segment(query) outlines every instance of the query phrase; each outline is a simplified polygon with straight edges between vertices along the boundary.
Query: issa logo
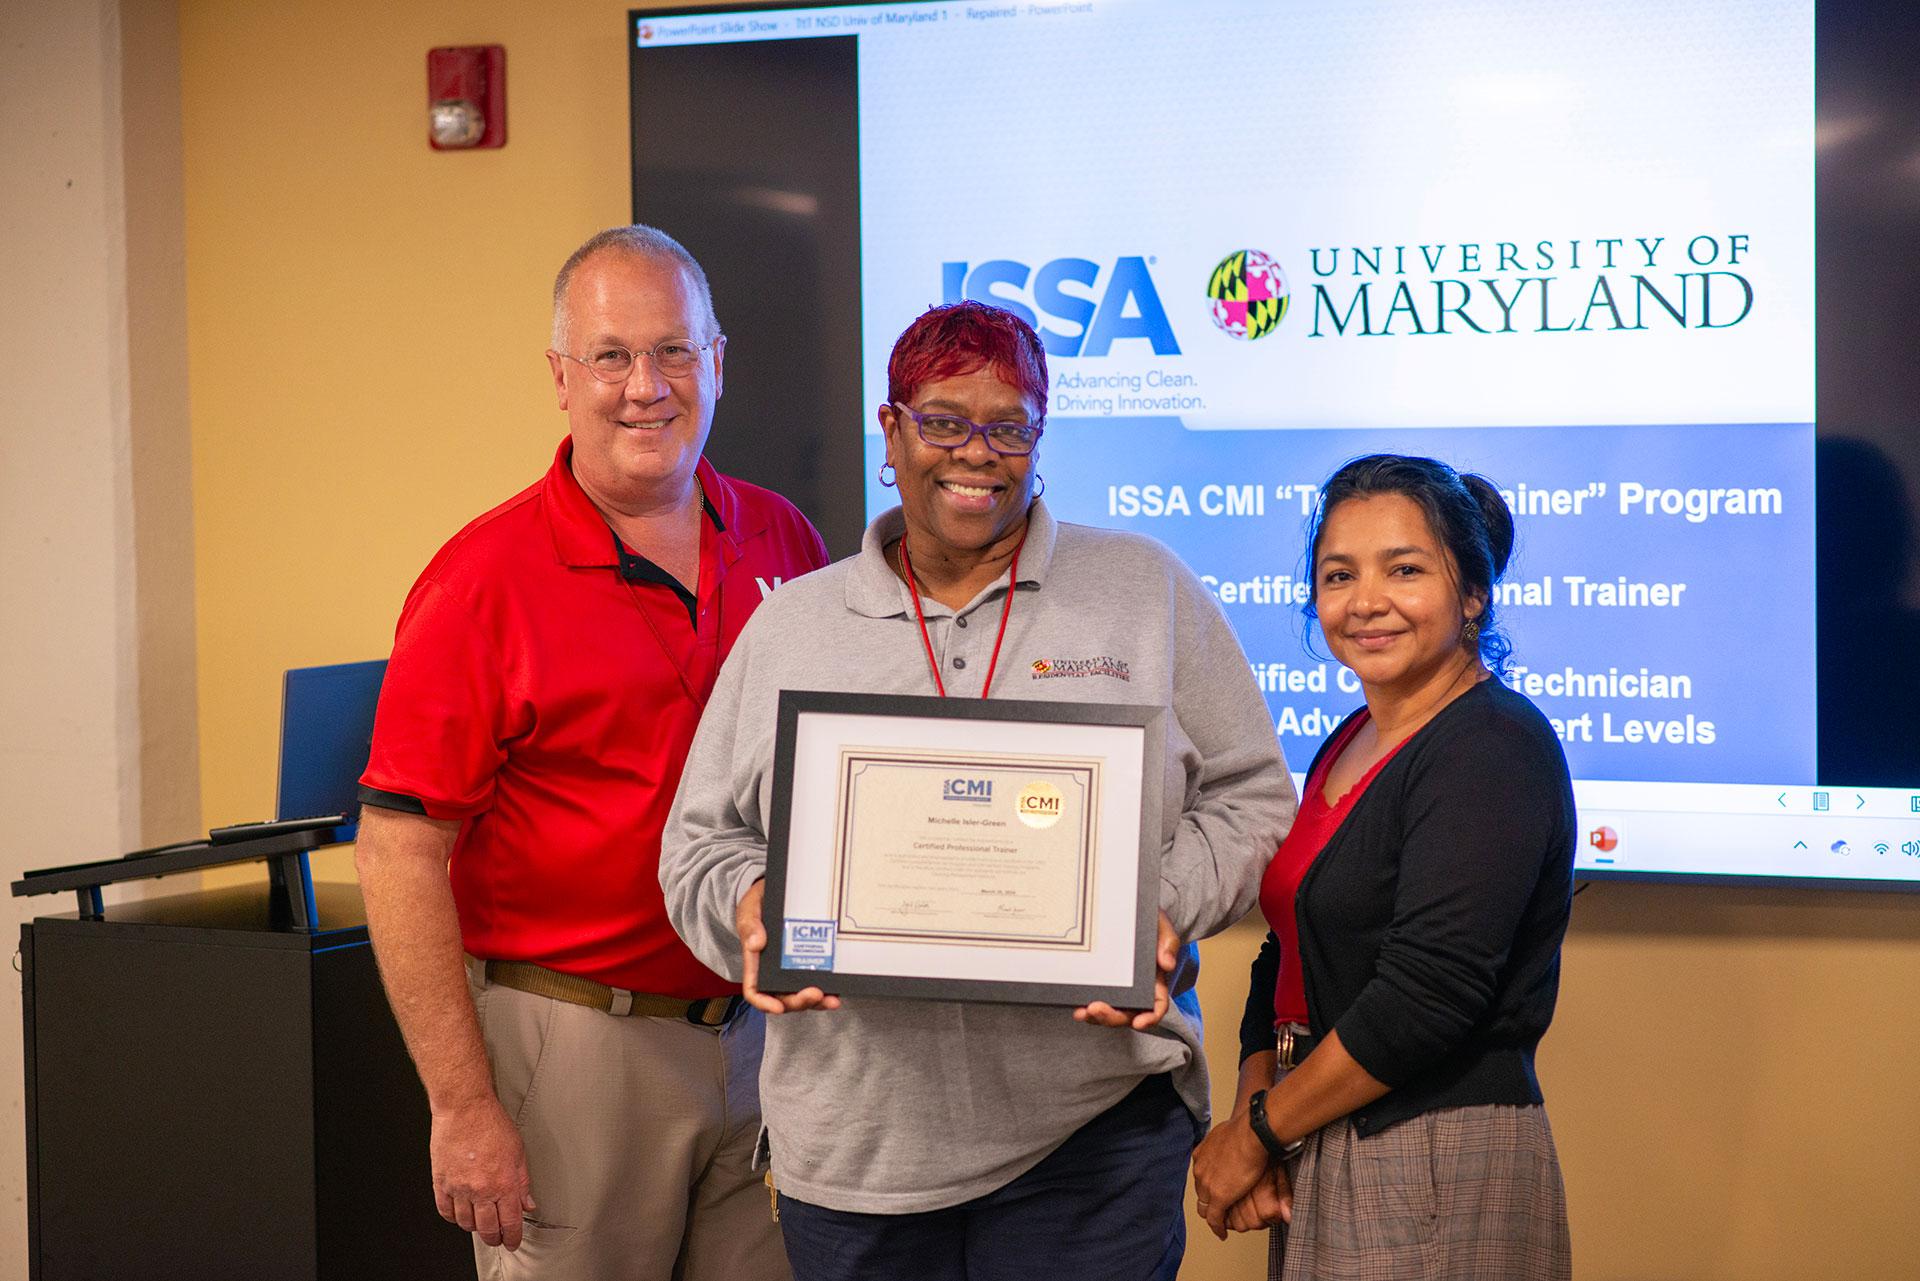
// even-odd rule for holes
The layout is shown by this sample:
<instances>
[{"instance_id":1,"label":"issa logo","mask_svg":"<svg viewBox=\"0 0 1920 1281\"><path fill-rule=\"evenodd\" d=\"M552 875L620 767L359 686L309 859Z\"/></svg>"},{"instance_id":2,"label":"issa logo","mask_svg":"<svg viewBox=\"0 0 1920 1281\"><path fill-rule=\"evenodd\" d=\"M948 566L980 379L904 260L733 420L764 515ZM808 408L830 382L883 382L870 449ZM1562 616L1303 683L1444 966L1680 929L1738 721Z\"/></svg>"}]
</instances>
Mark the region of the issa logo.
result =
<instances>
[{"instance_id":1,"label":"issa logo","mask_svg":"<svg viewBox=\"0 0 1920 1281\"><path fill-rule=\"evenodd\" d=\"M1084 258L1058 258L1034 268L1017 260L999 259L980 262L953 261L942 263L942 295L944 304L968 300L1005 308L1036 328L1049 357L1103 357L1110 354L1116 342L1145 341L1155 355L1178 355L1181 351L1149 269L1149 258L1123 255L1103 274L1100 264ZM1049 326L1048 320L1063 322L1075 331L1067 334Z\"/></svg>"},{"instance_id":2,"label":"issa logo","mask_svg":"<svg viewBox=\"0 0 1920 1281\"><path fill-rule=\"evenodd\" d=\"M1210 275L1207 288L1214 324L1233 338L1254 341L1275 331L1287 313L1291 295L1284 275L1277 263L1260 250L1240 249L1223 258Z\"/></svg>"}]
</instances>

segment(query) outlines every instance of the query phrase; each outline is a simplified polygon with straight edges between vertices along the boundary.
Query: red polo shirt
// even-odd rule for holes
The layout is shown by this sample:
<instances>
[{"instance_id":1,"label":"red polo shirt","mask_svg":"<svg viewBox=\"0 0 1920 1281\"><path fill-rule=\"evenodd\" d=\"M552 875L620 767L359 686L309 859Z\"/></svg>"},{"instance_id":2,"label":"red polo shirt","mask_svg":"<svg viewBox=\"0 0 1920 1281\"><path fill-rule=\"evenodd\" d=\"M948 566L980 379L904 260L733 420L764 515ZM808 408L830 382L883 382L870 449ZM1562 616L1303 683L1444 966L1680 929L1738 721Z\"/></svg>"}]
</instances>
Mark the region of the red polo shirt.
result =
<instances>
[{"instance_id":1,"label":"red polo shirt","mask_svg":"<svg viewBox=\"0 0 1920 1281\"><path fill-rule=\"evenodd\" d=\"M623 576L612 531L570 473L570 437L541 481L468 525L433 558L405 602L380 700L362 800L462 823L449 865L464 947L482 958L528 961L630 990L694 999L724 994L734 987L696 960L668 923L658 879L659 841L687 752L721 664L751 612L773 587L827 563L821 536L791 504L767 490L719 475L703 458L696 471L708 502L701 533L698 593L692 604L647 562L632 557Z\"/></svg>"}]
</instances>

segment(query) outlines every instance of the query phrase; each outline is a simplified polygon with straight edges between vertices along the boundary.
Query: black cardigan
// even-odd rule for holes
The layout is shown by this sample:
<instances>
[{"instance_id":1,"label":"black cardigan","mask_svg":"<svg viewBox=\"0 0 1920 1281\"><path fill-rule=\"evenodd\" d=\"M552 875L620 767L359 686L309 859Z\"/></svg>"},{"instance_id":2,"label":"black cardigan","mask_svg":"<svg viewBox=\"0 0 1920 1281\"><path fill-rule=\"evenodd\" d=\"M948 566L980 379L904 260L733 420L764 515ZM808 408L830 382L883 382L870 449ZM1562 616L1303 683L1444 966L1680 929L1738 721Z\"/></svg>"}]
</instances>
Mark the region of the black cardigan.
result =
<instances>
[{"instance_id":1,"label":"black cardigan","mask_svg":"<svg viewBox=\"0 0 1920 1281\"><path fill-rule=\"evenodd\" d=\"M1540 1103L1533 1053L1552 1018L1557 993L1560 947L1569 919L1577 826L1569 776L1560 742L1547 720L1523 697L1488 679L1456 699L1410 739L1379 773L1309 868L1295 902L1310 1023L1320 1037L1337 1030L1347 1051L1391 1092L1351 1116L1362 1138L1432 1109L1470 1105ZM1273 1048L1273 997L1281 958L1271 933L1256 962L1241 1031L1242 1057Z\"/></svg>"}]
</instances>

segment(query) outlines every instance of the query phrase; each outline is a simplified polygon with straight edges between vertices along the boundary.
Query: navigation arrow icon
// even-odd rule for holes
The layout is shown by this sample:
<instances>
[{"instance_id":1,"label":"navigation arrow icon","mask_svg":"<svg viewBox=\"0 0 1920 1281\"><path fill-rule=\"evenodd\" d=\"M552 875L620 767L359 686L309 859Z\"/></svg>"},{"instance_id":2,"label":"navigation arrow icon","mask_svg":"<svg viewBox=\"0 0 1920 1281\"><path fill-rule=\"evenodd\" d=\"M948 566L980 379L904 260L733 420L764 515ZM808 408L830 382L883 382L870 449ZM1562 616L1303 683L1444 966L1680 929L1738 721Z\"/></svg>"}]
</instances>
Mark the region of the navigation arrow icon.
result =
<instances>
[{"instance_id":1,"label":"navigation arrow icon","mask_svg":"<svg viewBox=\"0 0 1920 1281\"><path fill-rule=\"evenodd\" d=\"M1782 808L1786 808L1786 794L1783 790L1778 796L1777 799L1778 803Z\"/></svg>"},{"instance_id":2,"label":"navigation arrow icon","mask_svg":"<svg viewBox=\"0 0 1920 1281\"><path fill-rule=\"evenodd\" d=\"M1798 849L1804 849L1808 848L1806 843L1804 840L1796 841L1793 848Z\"/></svg>"},{"instance_id":3,"label":"navigation arrow icon","mask_svg":"<svg viewBox=\"0 0 1920 1281\"><path fill-rule=\"evenodd\" d=\"M1865 803L1864 796L1860 794L1856 794L1856 809L1863 807Z\"/></svg>"}]
</instances>

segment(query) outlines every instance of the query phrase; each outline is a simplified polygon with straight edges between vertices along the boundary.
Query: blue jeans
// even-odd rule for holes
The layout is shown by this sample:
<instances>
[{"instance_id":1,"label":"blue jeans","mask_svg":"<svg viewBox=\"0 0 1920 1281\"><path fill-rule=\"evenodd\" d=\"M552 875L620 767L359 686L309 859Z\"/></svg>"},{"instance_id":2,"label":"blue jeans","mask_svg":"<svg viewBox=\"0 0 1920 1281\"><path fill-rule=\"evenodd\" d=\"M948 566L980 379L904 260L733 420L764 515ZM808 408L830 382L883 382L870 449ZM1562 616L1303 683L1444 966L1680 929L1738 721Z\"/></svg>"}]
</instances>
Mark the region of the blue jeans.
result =
<instances>
[{"instance_id":1,"label":"blue jeans","mask_svg":"<svg viewBox=\"0 0 1920 1281\"><path fill-rule=\"evenodd\" d=\"M1079 1129L1034 1168L991 1193L946 1209L898 1215L839 1212L780 1195L780 1222L795 1281L1071 1281L1175 1281L1185 1244L1184 1186L1199 1128L1164 1074L1146 1078L1123 1100ZM929 1135L931 1143L951 1136Z\"/></svg>"}]
</instances>

